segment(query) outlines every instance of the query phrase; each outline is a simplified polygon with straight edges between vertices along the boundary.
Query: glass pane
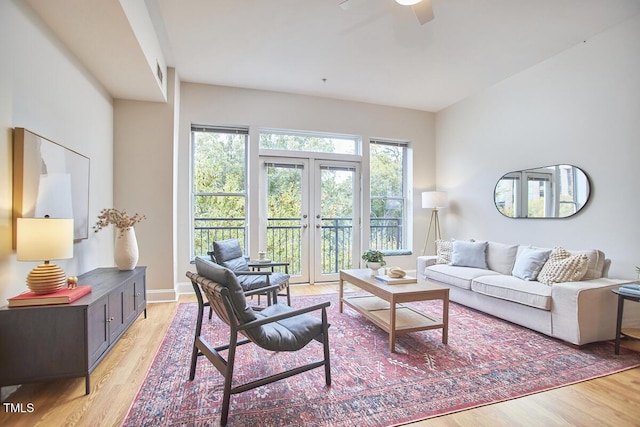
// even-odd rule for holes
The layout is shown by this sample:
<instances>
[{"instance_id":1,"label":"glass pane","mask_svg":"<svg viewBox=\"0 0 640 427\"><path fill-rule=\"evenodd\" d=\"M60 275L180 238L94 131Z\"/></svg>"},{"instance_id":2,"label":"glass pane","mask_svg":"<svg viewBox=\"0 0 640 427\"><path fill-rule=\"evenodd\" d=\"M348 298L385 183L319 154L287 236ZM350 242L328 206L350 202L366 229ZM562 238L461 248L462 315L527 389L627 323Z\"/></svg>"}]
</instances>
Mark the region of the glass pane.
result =
<instances>
[{"instance_id":1,"label":"glass pane","mask_svg":"<svg viewBox=\"0 0 640 427\"><path fill-rule=\"evenodd\" d=\"M495 201L497 209L503 214L508 217L516 217L518 213L518 207L517 203L518 199L519 178L503 178L496 184L495 195Z\"/></svg>"},{"instance_id":2,"label":"glass pane","mask_svg":"<svg viewBox=\"0 0 640 427\"><path fill-rule=\"evenodd\" d=\"M404 196L404 171L406 147L375 143L371 143L370 148L370 181L371 203L370 230L370 247L379 250L395 250L403 248L404 224L404 207L405 203Z\"/></svg>"},{"instance_id":3,"label":"glass pane","mask_svg":"<svg viewBox=\"0 0 640 427\"><path fill-rule=\"evenodd\" d=\"M402 198L404 194L403 170L404 164L404 147L393 146L381 144L370 144L371 162L370 168L371 172L370 176L371 182L371 196L384 196L388 197L393 196Z\"/></svg>"},{"instance_id":4,"label":"glass pane","mask_svg":"<svg viewBox=\"0 0 640 427\"><path fill-rule=\"evenodd\" d=\"M213 241L234 238L238 238L244 251L246 231L246 227L245 196L194 196L194 255L206 255L207 252L213 249Z\"/></svg>"},{"instance_id":5,"label":"glass pane","mask_svg":"<svg viewBox=\"0 0 640 427\"><path fill-rule=\"evenodd\" d=\"M245 151L247 136L243 134L234 134L207 132L193 132L193 158L194 168L193 187L195 193L209 193L213 192L222 193L244 193L246 188L245 171Z\"/></svg>"},{"instance_id":6,"label":"glass pane","mask_svg":"<svg viewBox=\"0 0 640 427\"><path fill-rule=\"evenodd\" d=\"M527 182L528 186L528 218L545 218L548 214L547 210L548 200L547 198L549 186L549 181L535 178L528 178Z\"/></svg>"},{"instance_id":7,"label":"glass pane","mask_svg":"<svg viewBox=\"0 0 640 427\"><path fill-rule=\"evenodd\" d=\"M260 134L260 148L293 151L302 151L343 154L355 154L357 147L357 138L353 137L335 136L328 136L320 134L315 135L301 133L297 134L273 133L266 132Z\"/></svg>"},{"instance_id":8,"label":"glass pane","mask_svg":"<svg viewBox=\"0 0 640 427\"><path fill-rule=\"evenodd\" d=\"M301 240L302 178L303 168L295 165L267 165L268 192L267 197L267 246L266 251L267 257L276 261L289 262L289 274L296 275L301 275Z\"/></svg>"},{"instance_id":9,"label":"glass pane","mask_svg":"<svg viewBox=\"0 0 640 427\"><path fill-rule=\"evenodd\" d=\"M352 249L353 219L353 201L354 189L353 182L355 170L351 169L345 169L325 167L321 167L321 209L322 225L321 248L321 270L322 274L338 273L340 269L348 269L353 268Z\"/></svg>"}]
</instances>

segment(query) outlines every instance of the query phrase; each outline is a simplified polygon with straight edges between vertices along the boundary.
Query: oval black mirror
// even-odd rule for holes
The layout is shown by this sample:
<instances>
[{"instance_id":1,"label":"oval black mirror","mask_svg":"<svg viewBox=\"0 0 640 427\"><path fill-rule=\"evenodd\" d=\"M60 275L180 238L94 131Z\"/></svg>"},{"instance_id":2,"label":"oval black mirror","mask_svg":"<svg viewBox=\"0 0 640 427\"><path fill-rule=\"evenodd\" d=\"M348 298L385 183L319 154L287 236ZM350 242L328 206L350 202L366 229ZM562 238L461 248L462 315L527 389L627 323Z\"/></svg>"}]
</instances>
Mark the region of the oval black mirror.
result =
<instances>
[{"instance_id":1,"label":"oval black mirror","mask_svg":"<svg viewBox=\"0 0 640 427\"><path fill-rule=\"evenodd\" d=\"M586 173L579 168L571 165L563 164L510 172L501 177L495 186L494 199L496 207L500 213L510 218L564 218L572 216L581 210L589 200L590 190L590 184Z\"/></svg>"}]
</instances>

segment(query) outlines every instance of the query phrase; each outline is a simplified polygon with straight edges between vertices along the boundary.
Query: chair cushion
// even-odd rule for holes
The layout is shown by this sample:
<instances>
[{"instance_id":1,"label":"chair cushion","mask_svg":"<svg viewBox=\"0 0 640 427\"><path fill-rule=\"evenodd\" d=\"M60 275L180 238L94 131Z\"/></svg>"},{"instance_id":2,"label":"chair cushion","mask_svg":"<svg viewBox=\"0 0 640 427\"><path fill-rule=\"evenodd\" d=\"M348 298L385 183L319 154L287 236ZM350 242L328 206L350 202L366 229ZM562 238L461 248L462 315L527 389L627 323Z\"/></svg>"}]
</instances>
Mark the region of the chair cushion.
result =
<instances>
[{"instance_id":1,"label":"chair cushion","mask_svg":"<svg viewBox=\"0 0 640 427\"><path fill-rule=\"evenodd\" d=\"M195 260L196 269L198 274L227 288L229 292L230 298L238 317L238 319L242 324L256 319L256 315L247 302L244 295L244 291L238 281L235 274L230 270L224 267L218 265L205 258L197 256Z\"/></svg>"},{"instance_id":2,"label":"chair cushion","mask_svg":"<svg viewBox=\"0 0 640 427\"><path fill-rule=\"evenodd\" d=\"M260 346L268 350L277 351L296 351L302 348L306 345L313 339L322 333L322 319L309 314L302 314L293 317L266 324L261 327L249 329L246 332L253 341ZM256 312L258 319L292 311L292 308L284 304L277 303L270 306L261 311Z\"/></svg>"},{"instance_id":3,"label":"chair cushion","mask_svg":"<svg viewBox=\"0 0 640 427\"><path fill-rule=\"evenodd\" d=\"M269 281L268 284L271 285L277 285L281 286L289 280L290 275L283 273L275 272L268 275L244 275L240 272L237 272L239 282L245 292L251 290L258 289L267 286L267 276Z\"/></svg>"},{"instance_id":4,"label":"chair cushion","mask_svg":"<svg viewBox=\"0 0 640 427\"><path fill-rule=\"evenodd\" d=\"M229 240L214 241L213 246L213 256L217 263L234 271L245 271L249 270L249 267L243 253L238 240L236 239L227 239Z\"/></svg>"}]
</instances>

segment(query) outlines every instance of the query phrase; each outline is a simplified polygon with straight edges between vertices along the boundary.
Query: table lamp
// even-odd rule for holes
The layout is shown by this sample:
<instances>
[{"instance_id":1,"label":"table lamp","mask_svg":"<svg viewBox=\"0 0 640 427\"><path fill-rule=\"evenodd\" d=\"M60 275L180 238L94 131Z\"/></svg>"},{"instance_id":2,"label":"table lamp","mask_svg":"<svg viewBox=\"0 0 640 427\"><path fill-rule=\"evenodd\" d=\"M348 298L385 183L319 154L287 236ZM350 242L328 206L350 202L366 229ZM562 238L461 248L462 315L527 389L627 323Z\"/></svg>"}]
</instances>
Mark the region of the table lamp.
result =
<instances>
[{"instance_id":1,"label":"table lamp","mask_svg":"<svg viewBox=\"0 0 640 427\"><path fill-rule=\"evenodd\" d=\"M28 288L36 294L48 294L63 288L66 284L66 274L60 267L49 262L55 259L67 259L73 257L73 238L74 234L73 219L43 218L17 218L17 244L16 248L18 261L45 261L30 272L26 280Z\"/></svg>"},{"instance_id":2,"label":"table lamp","mask_svg":"<svg viewBox=\"0 0 640 427\"><path fill-rule=\"evenodd\" d=\"M422 254L426 255L427 244L432 227L434 225L434 241L441 239L440 227L439 224L438 209L444 208L448 207L448 196L447 192L441 191L430 191L428 192L422 192L422 207L432 209L431 219L429 225Z\"/></svg>"}]
</instances>

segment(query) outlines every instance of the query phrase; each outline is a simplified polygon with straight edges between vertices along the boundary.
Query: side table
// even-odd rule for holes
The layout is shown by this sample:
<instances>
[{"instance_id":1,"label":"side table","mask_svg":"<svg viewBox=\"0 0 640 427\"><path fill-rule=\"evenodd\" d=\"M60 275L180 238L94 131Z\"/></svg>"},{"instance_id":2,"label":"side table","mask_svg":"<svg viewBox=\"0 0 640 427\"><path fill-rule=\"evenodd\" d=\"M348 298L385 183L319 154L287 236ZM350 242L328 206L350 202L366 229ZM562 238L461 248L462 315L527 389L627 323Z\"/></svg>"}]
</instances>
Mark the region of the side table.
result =
<instances>
[{"instance_id":1,"label":"side table","mask_svg":"<svg viewBox=\"0 0 640 427\"><path fill-rule=\"evenodd\" d=\"M618 298L617 320L616 329L615 354L618 355L620 350L620 345L621 335L637 339L640 339L640 328L622 328L622 322L624 307L624 301L627 300L636 302L640 302L640 296L635 296L627 294L621 292L617 289L612 289L613 293L617 294Z\"/></svg>"},{"instance_id":2,"label":"side table","mask_svg":"<svg viewBox=\"0 0 640 427\"><path fill-rule=\"evenodd\" d=\"M262 269L269 268L271 272L275 272L274 267L284 267L285 274L289 274L288 272L289 262L278 262L274 261L262 262L255 260L248 260L248 265L252 271L261 271ZM278 294L275 296L286 296L287 300L287 305L291 306L290 289L290 283L288 283L286 289L286 293L282 294Z\"/></svg>"}]
</instances>

